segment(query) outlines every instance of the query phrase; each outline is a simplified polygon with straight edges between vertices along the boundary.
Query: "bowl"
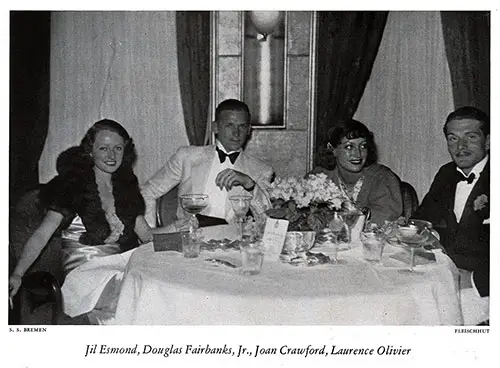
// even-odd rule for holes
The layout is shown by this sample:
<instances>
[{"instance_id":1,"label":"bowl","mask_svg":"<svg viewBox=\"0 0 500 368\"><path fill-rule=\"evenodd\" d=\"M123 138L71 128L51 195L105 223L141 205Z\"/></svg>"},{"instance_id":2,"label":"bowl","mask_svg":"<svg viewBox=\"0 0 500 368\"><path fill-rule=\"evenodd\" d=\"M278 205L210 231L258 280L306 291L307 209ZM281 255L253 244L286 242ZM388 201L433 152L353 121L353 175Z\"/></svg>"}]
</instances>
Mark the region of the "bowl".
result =
<instances>
[{"instance_id":1,"label":"bowl","mask_svg":"<svg viewBox=\"0 0 500 368\"><path fill-rule=\"evenodd\" d=\"M428 221L424 220L416 219L409 219L408 224L411 226L416 226L419 230L419 232L421 232L425 230L425 229L430 230L433 228L432 223Z\"/></svg>"},{"instance_id":2,"label":"bowl","mask_svg":"<svg viewBox=\"0 0 500 368\"><path fill-rule=\"evenodd\" d=\"M409 225L407 226L400 226L398 229L399 233L405 238L410 238L416 236L419 231L419 229L417 226L413 225Z\"/></svg>"}]
</instances>

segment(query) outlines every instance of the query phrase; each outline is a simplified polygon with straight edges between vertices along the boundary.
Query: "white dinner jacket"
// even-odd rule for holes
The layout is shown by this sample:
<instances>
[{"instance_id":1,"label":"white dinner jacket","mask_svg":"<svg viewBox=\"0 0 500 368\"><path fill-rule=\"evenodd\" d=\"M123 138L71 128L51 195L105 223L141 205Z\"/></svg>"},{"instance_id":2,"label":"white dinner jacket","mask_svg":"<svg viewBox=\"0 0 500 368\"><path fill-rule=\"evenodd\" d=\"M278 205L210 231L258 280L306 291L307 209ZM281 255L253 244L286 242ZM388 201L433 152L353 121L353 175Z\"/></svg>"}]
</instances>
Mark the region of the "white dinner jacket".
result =
<instances>
[{"instance_id":1,"label":"white dinner jacket","mask_svg":"<svg viewBox=\"0 0 500 368\"><path fill-rule=\"evenodd\" d=\"M162 168L149 180L143 186L141 191L146 204L146 219L151 226L156 227L156 199L162 196L179 184L178 191L179 195L190 193L203 193L205 189L215 152L215 145L207 146L184 146L179 148ZM225 205L226 221L230 222L234 215L228 195L249 193L253 196L251 208L254 213L259 214L270 208L270 202L266 188L273 175L273 168L242 150L234 165L234 170L244 173L253 179L256 184L254 189L250 192L239 186L233 187L228 194ZM183 218L187 215L178 202L177 218Z\"/></svg>"}]
</instances>

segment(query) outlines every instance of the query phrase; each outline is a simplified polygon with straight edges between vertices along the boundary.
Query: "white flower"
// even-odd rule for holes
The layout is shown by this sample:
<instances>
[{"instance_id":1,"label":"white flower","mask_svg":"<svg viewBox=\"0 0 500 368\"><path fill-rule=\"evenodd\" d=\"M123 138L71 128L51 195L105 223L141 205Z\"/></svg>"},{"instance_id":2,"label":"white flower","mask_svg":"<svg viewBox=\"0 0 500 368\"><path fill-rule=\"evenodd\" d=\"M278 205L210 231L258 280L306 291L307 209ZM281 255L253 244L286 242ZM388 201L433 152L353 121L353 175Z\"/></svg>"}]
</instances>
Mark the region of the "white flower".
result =
<instances>
[{"instance_id":1,"label":"white flower","mask_svg":"<svg viewBox=\"0 0 500 368\"><path fill-rule=\"evenodd\" d=\"M268 191L271 199L281 199L285 201L293 200L299 208L309 207L313 204L326 203L331 208L341 208L342 203L345 199L342 193L333 181L328 178L326 174L322 173L310 175L306 178L297 179L293 177L283 178L278 178L269 186Z\"/></svg>"},{"instance_id":2,"label":"white flower","mask_svg":"<svg viewBox=\"0 0 500 368\"><path fill-rule=\"evenodd\" d=\"M485 194L483 194L479 196L474 200L474 209L475 211L479 211L486 207L486 205L488 202L488 196Z\"/></svg>"}]
</instances>

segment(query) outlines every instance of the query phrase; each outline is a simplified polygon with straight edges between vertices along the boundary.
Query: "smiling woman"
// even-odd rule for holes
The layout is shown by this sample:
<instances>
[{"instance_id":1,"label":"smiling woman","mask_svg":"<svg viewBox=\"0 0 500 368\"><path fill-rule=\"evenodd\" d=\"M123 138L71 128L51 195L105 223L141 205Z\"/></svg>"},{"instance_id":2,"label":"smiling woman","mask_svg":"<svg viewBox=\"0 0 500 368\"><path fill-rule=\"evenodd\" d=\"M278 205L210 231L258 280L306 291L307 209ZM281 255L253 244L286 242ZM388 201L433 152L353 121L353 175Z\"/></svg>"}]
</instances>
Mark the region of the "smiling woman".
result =
<instances>
[{"instance_id":1,"label":"smiling woman","mask_svg":"<svg viewBox=\"0 0 500 368\"><path fill-rule=\"evenodd\" d=\"M313 172L325 172L358 209L369 208L371 215L371 222L382 224L387 220L391 221L397 219L402 213L402 199L399 178L387 167L376 163L377 157L373 133L362 123L353 119L338 122L330 132L327 146L332 155L335 164L333 170L327 170L318 166Z\"/></svg>"},{"instance_id":2,"label":"smiling woman","mask_svg":"<svg viewBox=\"0 0 500 368\"><path fill-rule=\"evenodd\" d=\"M14 296L18 291L23 276L35 261L54 233L62 229L63 246L62 259L65 274L78 272L78 267L96 258L123 252L136 247L142 242L150 240L152 236L143 216L145 207L132 166L136 158L134 143L126 130L117 122L105 119L97 122L86 133L79 146L69 148L58 157L57 164L58 175L40 190L40 200L46 212L45 218L28 240L9 280L10 295ZM108 294L96 304L106 308L113 305L113 297L119 284L113 285L117 273L116 269L108 279L112 280L102 289ZM65 295L65 303L72 300ZM84 295L85 291L80 291L75 294ZM80 285L72 285L78 289Z\"/></svg>"}]
</instances>

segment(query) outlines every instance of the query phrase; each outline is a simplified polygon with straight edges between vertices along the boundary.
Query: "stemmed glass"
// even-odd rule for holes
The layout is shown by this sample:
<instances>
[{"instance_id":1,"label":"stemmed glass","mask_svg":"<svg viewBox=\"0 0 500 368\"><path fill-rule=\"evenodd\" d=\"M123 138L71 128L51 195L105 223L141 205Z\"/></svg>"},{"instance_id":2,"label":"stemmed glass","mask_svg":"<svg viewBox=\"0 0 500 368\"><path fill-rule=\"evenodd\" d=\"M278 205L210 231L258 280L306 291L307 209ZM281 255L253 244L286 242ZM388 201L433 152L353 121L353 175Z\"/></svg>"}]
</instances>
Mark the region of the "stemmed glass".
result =
<instances>
[{"instance_id":1,"label":"stemmed glass","mask_svg":"<svg viewBox=\"0 0 500 368\"><path fill-rule=\"evenodd\" d=\"M427 234L424 232L412 234L407 234L403 231L407 228L405 227L399 229L399 235L397 236L399 240L409 248L410 252L410 256L409 267L406 271L410 272L414 272L415 262L415 251L420 248L424 245L428 238Z\"/></svg>"},{"instance_id":2,"label":"stemmed glass","mask_svg":"<svg viewBox=\"0 0 500 368\"><path fill-rule=\"evenodd\" d=\"M243 220L247 213L249 209L251 201L253 197L248 195L234 195L229 197L235 215L236 221L239 225L239 239L241 245L243 238Z\"/></svg>"},{"instance_id":3,"label":"stemmed glass","mask_svg":"<svg viewBox=\"0 0 500 368\"><path fill-rule=\"evenodd\" d=\"M190 225L190 230L194 234L198 227L198 222L196 218L196 214L200 213L202 211L208 206L209 202L209 196L205 194L184 194L180 196L182 208L192 216L189 221Z\"/></svg>"}]
</instances>

